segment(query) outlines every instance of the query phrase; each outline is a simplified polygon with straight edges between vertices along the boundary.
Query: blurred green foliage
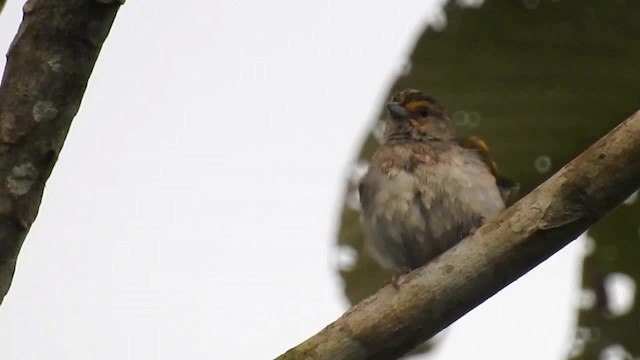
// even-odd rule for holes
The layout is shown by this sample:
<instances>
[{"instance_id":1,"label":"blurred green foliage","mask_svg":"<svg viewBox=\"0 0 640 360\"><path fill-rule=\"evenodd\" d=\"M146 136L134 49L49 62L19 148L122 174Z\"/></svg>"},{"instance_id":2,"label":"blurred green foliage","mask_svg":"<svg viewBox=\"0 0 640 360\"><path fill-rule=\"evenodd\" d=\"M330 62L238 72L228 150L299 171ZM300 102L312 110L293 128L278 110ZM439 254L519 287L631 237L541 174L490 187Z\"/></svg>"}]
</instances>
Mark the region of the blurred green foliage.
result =
<instances>
[{"instance_id":1,"label":"blurred green foliage","mask_svg":"<svg viewBox=\"0 0 640 360\"><path fill-rule=\"evenodd\" d=\"M640 0L487 0L481 6L463 7L451 2L445 7L446 25L442 30L427 28L417 41L405 74L401 75L389 90L389 94L396 90L409 87L423 90L437 97L445 104L461 135L476 134L487 140L503 173L521 184L520 197L525 195L596 140L640 108ZM640 200L620 207L589 231L591 252L584 260L583 280L584 296L579 313L576 339L568 356L577 359L599 359L602 352L616 343L635 356L640 356L640 313L637 296L630 311L623 314L612 312L608 287L613 273L625 275L637 284L640 277ZM357 184L354 176L348 183L337 242L347 254L353 254L353 263L345 262L339 270L344 281L345 293L351 303L356 303L388 281L390 276L378 267L364 250L356 194ZM356 168L363 169L377 142L372 132L363 145Z\"/></svg>"}]
</instances>

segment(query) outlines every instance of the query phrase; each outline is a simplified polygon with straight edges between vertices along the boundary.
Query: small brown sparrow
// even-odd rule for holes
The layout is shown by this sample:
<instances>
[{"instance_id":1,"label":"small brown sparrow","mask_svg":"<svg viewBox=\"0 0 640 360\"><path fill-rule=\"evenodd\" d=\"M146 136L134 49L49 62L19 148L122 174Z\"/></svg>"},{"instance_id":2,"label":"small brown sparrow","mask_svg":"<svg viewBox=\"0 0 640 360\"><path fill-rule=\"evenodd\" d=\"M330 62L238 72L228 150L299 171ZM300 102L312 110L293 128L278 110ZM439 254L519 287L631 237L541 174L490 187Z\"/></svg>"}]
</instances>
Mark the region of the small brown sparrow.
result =
<instances>
[{"instance_id":1,"label":"small brown sparrow","mask_svg":"<svg viewBox=\"0 0 640 360\"><path fill-rule=\"evenodd\" d=\"M420 267L455 245L489 219L494 217L505 208L505 199L517 188L516 184L498 174L496 165L490 157L487 145L478 137L457 138L454 127L441 104L434 98L416 90L408 89L396 93L386 106L390 116L386 121L383 141L374 154L368 171L361 181L359 191L366 242L375 257L382 266L400 273Z\"/></svg>"}]
</instances>

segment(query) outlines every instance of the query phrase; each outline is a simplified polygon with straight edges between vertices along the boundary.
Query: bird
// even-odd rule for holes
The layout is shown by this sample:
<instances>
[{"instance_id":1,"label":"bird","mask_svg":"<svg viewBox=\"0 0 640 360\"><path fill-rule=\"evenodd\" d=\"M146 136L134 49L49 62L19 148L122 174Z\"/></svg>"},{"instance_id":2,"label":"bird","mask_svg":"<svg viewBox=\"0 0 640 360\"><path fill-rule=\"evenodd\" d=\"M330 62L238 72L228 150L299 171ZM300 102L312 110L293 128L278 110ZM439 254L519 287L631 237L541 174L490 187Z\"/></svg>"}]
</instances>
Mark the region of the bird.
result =
<instances>
[{"instance_id":1,"label":"bird","mask_svg":"<svg viewBox=\"0 0 640 360\"><path fill-rule=\"evenodd\" d=\"M496 163L492 160L487 144L477 136L457 137L455 127L442 104L434 97L414 89L405 89L394 94L386 105L387 117L382 141L372 156L370 164L358 187L365 243L375 259L383 267L395 272L393 282L396 287L396 277L431 261L471 234L486 221L493 218L505 208L505 200L517 192L518 184L499 174Z\"/></svg>"}]
</instances>

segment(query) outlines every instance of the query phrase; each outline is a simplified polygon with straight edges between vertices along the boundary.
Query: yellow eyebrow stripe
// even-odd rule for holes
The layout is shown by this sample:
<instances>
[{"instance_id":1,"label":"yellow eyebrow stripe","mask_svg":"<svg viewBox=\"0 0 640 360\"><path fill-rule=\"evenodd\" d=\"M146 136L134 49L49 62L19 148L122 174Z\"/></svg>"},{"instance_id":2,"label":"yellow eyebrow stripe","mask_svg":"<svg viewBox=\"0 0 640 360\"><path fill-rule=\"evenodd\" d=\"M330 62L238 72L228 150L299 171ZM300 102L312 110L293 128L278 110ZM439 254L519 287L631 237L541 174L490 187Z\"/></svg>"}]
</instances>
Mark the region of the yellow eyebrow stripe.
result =
<instances>
[{"instance_id":1,"label":"yellow eyebrow stripe","mask_svg":"<svg viewBox=\"0 0 640 360\"><path fill-rule=\"evenodd\" d=\"M411 101L404 106L407 111L412 112L417 111L421 109L428 108L432 105L431 103L425 100L414 100L416 101Z\"/></svg>"}]
</instances>

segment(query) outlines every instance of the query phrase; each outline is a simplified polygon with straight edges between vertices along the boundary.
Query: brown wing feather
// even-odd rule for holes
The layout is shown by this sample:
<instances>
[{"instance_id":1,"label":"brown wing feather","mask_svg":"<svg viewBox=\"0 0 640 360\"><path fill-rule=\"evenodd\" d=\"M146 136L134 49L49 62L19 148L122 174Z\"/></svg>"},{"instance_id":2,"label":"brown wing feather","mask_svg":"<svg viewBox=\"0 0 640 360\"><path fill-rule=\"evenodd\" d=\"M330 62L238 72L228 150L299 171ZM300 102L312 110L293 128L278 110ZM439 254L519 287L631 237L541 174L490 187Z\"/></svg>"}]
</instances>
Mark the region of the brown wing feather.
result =
<instances>
[{"instance_id":1,"label":"brown wing feather","mask_svg":"<svg viewBox=\"0 0 640 360\"><path fill-rule=\"evenodd\" d=\"M516 195L519 189L519 184L500 174L496 162L491 157L489 148L485 141L477 136L465 136L467 137L458 138L457 141L460 146L464 148L477 151L481 158L481 159L487 166L490 170L492 174L496 179L496 183L500 191L502 197L505 202L512 197Z\"/></svg>"}]
</instances>

